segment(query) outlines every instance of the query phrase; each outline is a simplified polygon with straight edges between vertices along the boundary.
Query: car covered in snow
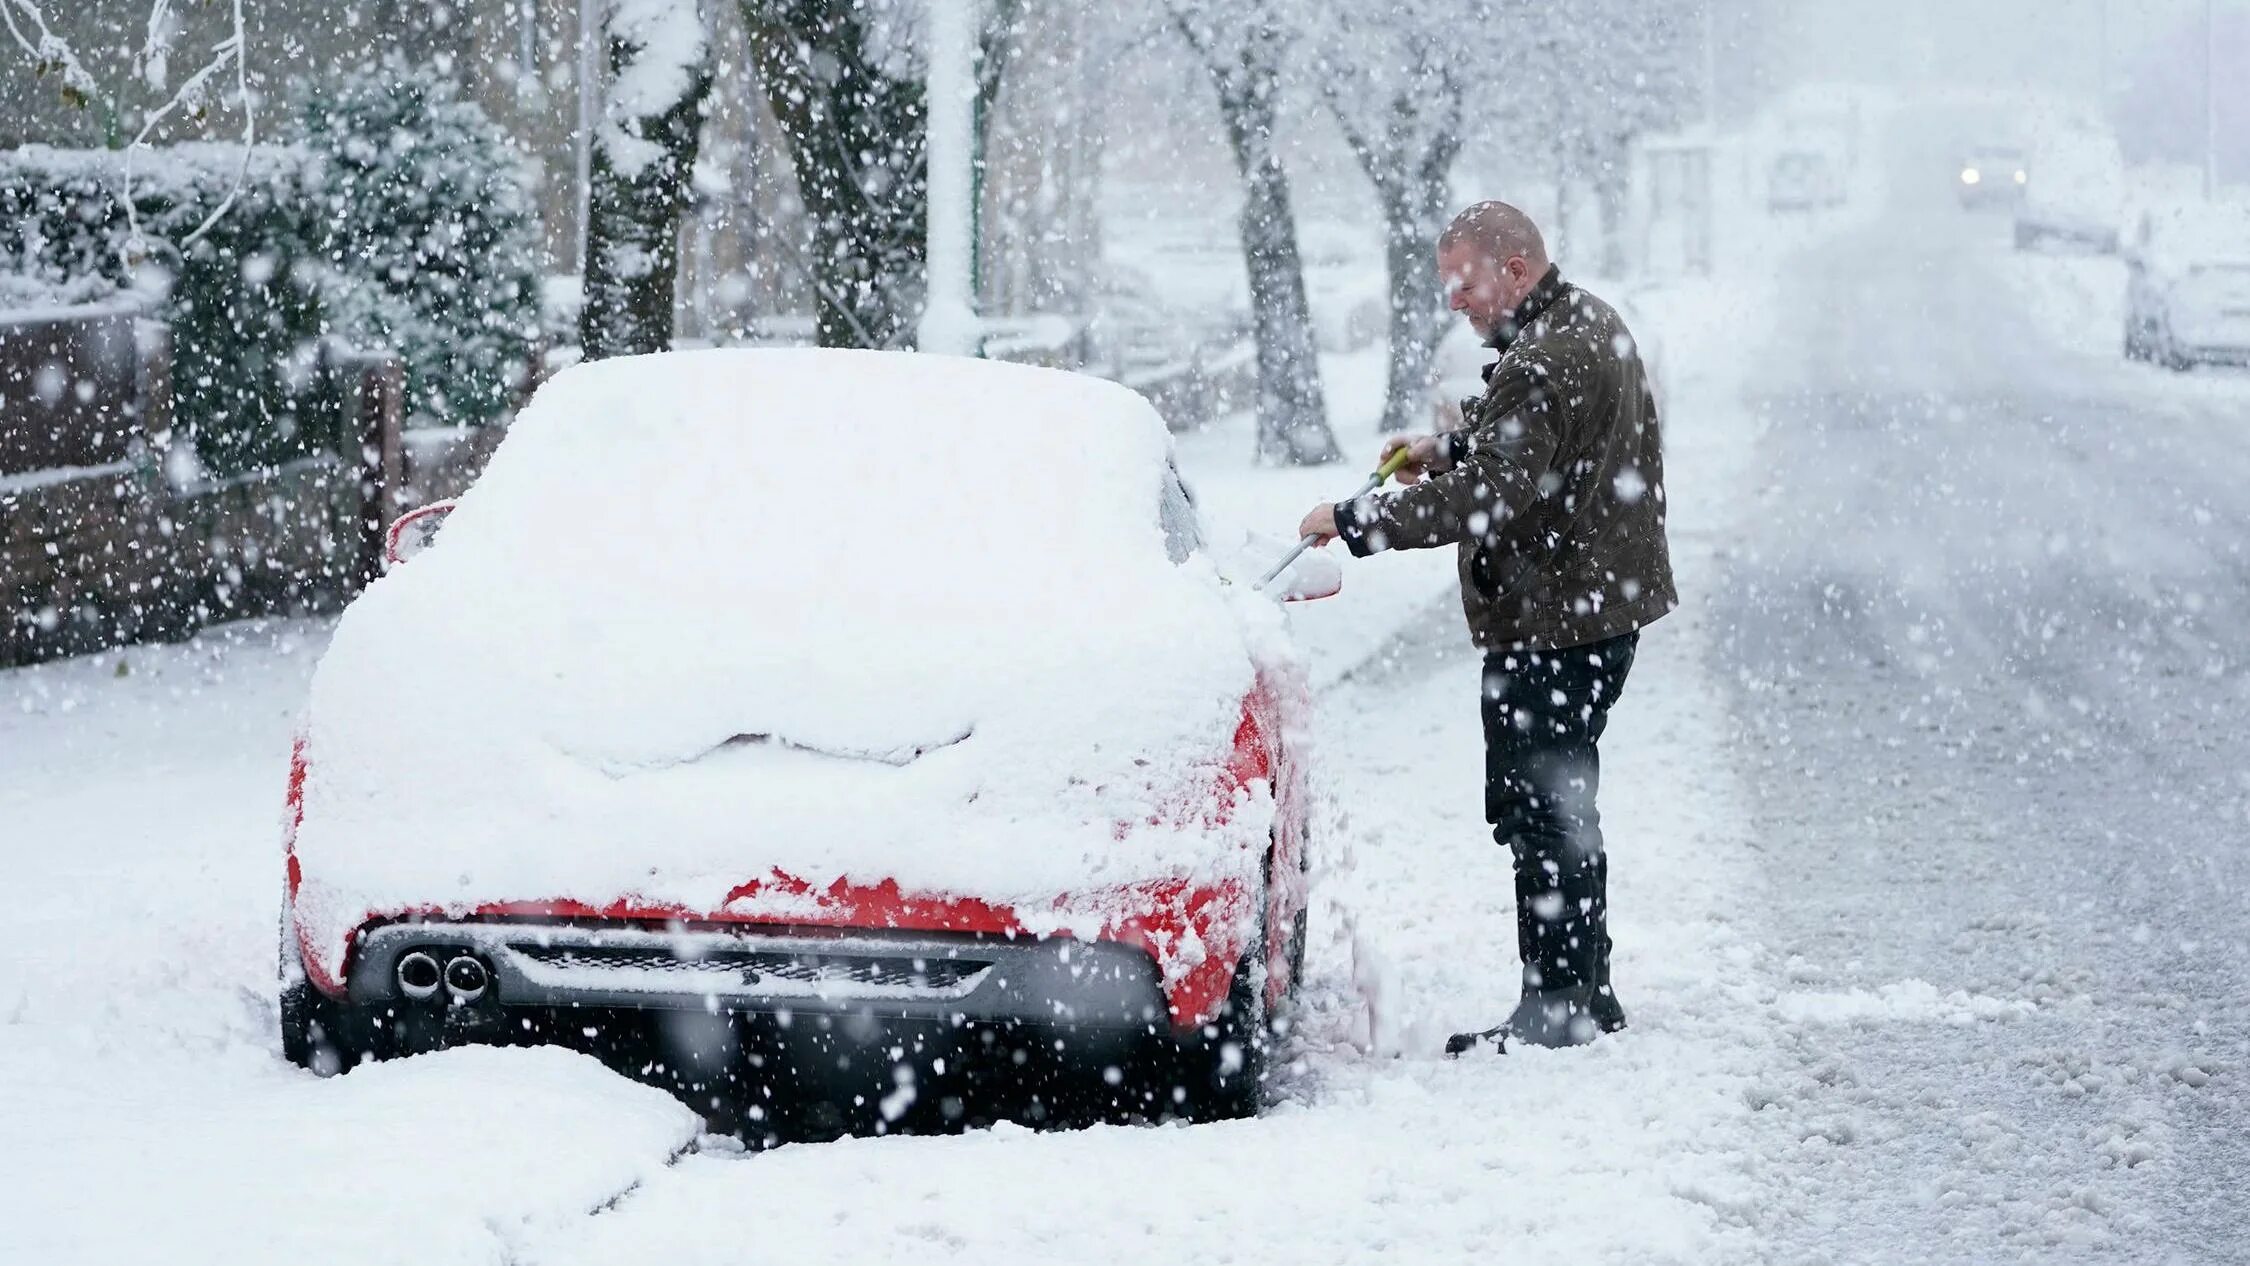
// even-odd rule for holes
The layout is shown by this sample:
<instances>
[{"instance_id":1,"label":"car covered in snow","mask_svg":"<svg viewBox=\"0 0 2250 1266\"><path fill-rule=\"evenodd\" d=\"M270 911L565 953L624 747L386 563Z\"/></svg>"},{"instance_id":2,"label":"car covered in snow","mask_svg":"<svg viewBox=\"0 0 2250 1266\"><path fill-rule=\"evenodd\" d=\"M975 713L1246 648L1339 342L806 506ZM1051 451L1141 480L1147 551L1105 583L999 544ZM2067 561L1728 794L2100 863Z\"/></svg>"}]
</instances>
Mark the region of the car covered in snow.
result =
<instances>
[{"instance_id":1,"label":"car covered in snow","mask_svg":"<svg viewBox=\"0 0 2250 1266\"><path fill-rule=\"evenodd\" d=\"M1828 153L1810 149L1788 149L1775 155L1768 174L1768 207L1776 213L1822 210L1841 205L1844 200L1844 184Z\"/></svg>"},{"instance_id":2,"label":"car covered in snow","mask_svg":"<svg viewBox=\"0 0 2250 1266\"><path fill-rule=\"evenodd\" d=\"M2129 359L2153 360L2175 369L2186 369L2199 362L2250 362L2250 202L2192 200L2144 211L2130 233L2125 255L2129 269L2123 351Z\"/></svg>"},{"instance_id":3,"label":"car covered in snow","mask_svg":"<svg viewBox=\"0 0 2250 1266\"><path fill-rule=\"evenodd\" d=\"M2099 253L2113 253L2119 246L2119 228L2125 216L2126 192L2125 164L2118 144L2111 134L2091 127L2064 131L2049 139L2037 151L2037 180L2028 182L2015 212L2013 237L2019 251L2056 246Z\"/></svg>"},{"instance_id":4,"label":"car covered in snow","mask_svg":"<svg viewBox=\"0 0 2250 1266\"><path fill-rule=\"evenodd\" d=\"M731 349L623 358L570 368L543 385L465 496L401 521L393 540L424 545L347 608L315 676L289 775L282 1011L286 1053L321 1071L469 1042L584 1041L652 1019L768 1024L844 1045L899 1028L1099 1052L1108 1078L1143 1055L1180 1074L1150 1093L1253 1111L1267 1019L1297 982L1306 910L1305 683L1275 597L1324 597L1340 583L1335 562L1310 555L1268 595L1253 591L1256 562L1214 549L1171 462L1169 433L1146 400L1117 384L1056 370L892 352Z\"/></svg>"},{"instance_id":5,"label":"car covered in snow","mask_svg":"<svg viewBox=\"0 0 2250 1266\"><path fill-rule=\"evenodd\" d=\"M1958 194L1963 208L2014 207L2022 200L2030 180L2029 160L2023 148L2017 145L1988 143L1972 146L1963 157L1957 170Z\"/></svg>"}]
</instances>

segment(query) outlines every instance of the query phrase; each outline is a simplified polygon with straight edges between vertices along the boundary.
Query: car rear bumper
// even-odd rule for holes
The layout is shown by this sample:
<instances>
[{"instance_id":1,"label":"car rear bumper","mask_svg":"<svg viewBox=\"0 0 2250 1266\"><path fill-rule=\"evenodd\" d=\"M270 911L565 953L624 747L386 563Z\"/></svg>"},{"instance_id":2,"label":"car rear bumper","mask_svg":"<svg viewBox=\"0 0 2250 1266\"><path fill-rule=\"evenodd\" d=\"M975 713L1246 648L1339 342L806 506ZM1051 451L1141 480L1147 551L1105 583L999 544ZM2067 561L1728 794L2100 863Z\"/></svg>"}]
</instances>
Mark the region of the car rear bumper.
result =
<instances>
[{"instance_id":1,"label":"car rear bumper","mask_svg":"<svg viewBox=\"0 0 2250 1266\"><path fill-rule=\"evenodd\" d=\"M2222 306L2209 303L2183 302L2175 299L2167 312L2170 338L2174 347L2181 355L2198 360L2225 361L2241 360L2250 350L2250 303L2235 301Z\"/></svg>"},{"instance_id":2,"label":"car rear bumper","mask_svg":"<svg viewBox=\"0 0 2250 1266\"><path fill-rule=\"evenodd\" d=\"M399 1007L468 1005L489 1013L516 1008L586 1008L695 1011L710 1014L830 1015L949 1023L1022 1023L1142 1031L1171 1026L1156 964L1144 949L1118 943L971 934L814 929L679 928L549 921L411 921L380 925L362 933L348 980L348 997L356 1004ZM401 980L400 963L419 951L444 966L465 955L484 967L489 983L476 997L462 997L447 985L417 998Z\"/></svg>"},{"instance_id":3,"label":"car rear bumper","mask_svg":"<svg viewBox=\"0 0 2250 1266\"><path fill-rule=\"evenodd\" d=\"M2115 251L2119 234L2114 227L2100 222L2044 211L2037 207L2019 208L2017 216L2018 235L2066 241L2104 252Z\"/></svg>"},{"instance_id":4,"label":"car rear bumper","mask_svg":"<svg viewBox=\"0 0 2250 1266\"><path fill-rule=\"evenodd\" d=\"M2183 359L2210 364L2239 365L2250 365L2250 338L2238 343L2186 344L2178 348L2178 353Z\"/></svg>"}]
</instances>

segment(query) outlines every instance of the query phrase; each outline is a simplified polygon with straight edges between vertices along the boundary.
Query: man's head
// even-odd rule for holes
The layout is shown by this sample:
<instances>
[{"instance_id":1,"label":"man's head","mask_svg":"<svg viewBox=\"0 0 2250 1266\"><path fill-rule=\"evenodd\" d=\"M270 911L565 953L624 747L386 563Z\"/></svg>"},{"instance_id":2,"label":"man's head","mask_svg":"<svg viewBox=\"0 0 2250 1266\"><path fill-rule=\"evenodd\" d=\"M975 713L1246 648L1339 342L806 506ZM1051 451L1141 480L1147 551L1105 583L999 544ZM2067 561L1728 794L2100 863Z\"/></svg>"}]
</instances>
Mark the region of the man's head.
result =
<instances>
[{"instance_id":1,"label":"man's head","mask_svg":"<svg viewBox=\"0 0 2250 1266\"><path fill-rule=\"evenodd\" d=\"M1544 242L1536 225L1521 210L1504 203L1486 200L1463 210L1439 237L1437 250L1439 274L1451 308L1464 314L1480 337L1489 341L1536 286L1550 266Z\"/></svg>"}]
</instances>

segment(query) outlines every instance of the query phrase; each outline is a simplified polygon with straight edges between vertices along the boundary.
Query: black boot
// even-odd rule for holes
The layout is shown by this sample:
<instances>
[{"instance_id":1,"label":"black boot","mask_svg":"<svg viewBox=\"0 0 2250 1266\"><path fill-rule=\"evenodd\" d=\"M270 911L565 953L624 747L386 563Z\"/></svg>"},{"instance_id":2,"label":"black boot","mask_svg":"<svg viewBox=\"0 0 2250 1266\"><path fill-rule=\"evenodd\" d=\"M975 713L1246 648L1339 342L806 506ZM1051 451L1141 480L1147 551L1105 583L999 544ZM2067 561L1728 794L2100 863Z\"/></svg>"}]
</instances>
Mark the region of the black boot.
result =
<instances>
[{"instance_id":1,"label":"black boot","mask_svg":"<svg viewBox=\"0 0 2250 1266\"><path fill-rule=\"evenodd\" d=\"M1587 984L1544 990L1526 988L1508 1019L1498 1026L1478 1032L1452 1035L1446 1043L1446 1054L1452 1058L1489 1043L1497 1053L1505 1053L1509 1041L1546 1048L1561 1048L1591 1044L1602 1031L1594 1013L1594 986Z\"/></svg>"},{"instance_id":2,"label":"black boot","mask_svg":"<svg viewBox=\"0 0 2250 1266\"><path fill-rule=\"evenodd\" d=\"M1517 923L1523 982L1518 1004L1504 1023L1480 1032L1453 1035L1446 1044L1447 1055L1456 1056L1488 1042L1504 1054L1508 1040L1549 1048L1583 1045L1624 1025L1622 1009L1599 986L1606 964L1601 874L1604 862L1600 860L1565 880L1548 873L1535 861L1516 868ZM1604 1010L1614 1014L1615 1027L1604 1026Z\"/></svg>"}]
</instances>

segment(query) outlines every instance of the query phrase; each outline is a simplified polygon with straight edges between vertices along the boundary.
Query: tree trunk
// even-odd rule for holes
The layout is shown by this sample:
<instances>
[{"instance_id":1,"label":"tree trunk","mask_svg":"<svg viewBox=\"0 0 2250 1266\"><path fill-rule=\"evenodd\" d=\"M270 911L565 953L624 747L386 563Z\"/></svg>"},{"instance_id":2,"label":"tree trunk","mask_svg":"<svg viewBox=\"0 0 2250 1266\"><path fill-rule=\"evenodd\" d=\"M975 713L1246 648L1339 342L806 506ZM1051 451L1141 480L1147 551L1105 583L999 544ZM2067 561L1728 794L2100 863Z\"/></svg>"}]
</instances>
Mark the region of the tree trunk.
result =
<instances>
[{"instance_id":1,"label":"tree trunk","mask_svg":"<svg viewBox=\"0 0 2250 1266\"><path fill-rule=\"evenodd\" d=\"M1413 189L1385 191L1381 198L1385 219L1386 257L1390 311L1387 383L1381 429L1386 434L1428 431L1436 349L1442 337L1445 310L1434 258L1435 242L1440 228L1434 206L1442 191Z\"/></svg>"},{"instance_id":2,"label":"tree trunk","mask_svg":"<svg viewBox=\"0 0 2250 1266\"><path fill-rule=\"evenodd\" d=\"M859 7L844 0L742 0L741 7L758 75L792 160L813 239L807 272L815 288L817 338L821 346L894 347L910 345L915 319L921 310L926 246L927 171L923 86L917 76L895 78L869 56L871 47Z\"/></svg>"},{"instance_id":3,"label":"tree trunk","mask_svg":"<svg viewBox=\"0 0 2250 1266\"><path fill-rule=\"evenodd\" d=\"M681 222L690 198L690 173L697 156L703 104L712 83L707 60L700 58L689 72L685 93L658 114L604 121L598 130L592 156L580 336L584 360L668 350L673 336ZM628 39L612 37L609 41L612 70L621 77L646 50Z\"/></svg>"},{"instance_id":4,"label":"tree trunk","mask_svg":"<svg viewBox=\"0 0 2250 1266\"><path fill-rule=\"evenodd\" d=\"M1551 257L1560 253L1555 248L1559 245L1562 250L1569 250L1571 242L1571 223L1574 213L1574 192L1572 171L1566 164L1556 175L1555 186L1554 221L1546 235Z\"/></svg>"},{"instance_id":5,"label":"tree trunk","mask_svg":"<svg viewBox=\"0 0 2250 1266\"><path fill-rule=\"evenodd\" d=\"M1442 287L1435 266L1436 241L1448 211L1451 170L1460 148L1458 81L1443 72L1391 98L1384 127L1362 129L1352 110L1365 105L1332 83L1327 99L1351 150L1374 189L1384 224L1389 313L1387 380L1381 430L1387 433L1420 432L1428 427L1435 354L1447 316ZM1420 124L1435 121L1426 134Z\"/></svg>"},{"instance_id":6,"label":"tree trunk","mask_svg":"<svg viewBox=\"0 0 2250 1266\"><path fill-rule=\"evenodd\" d=\"M1239 228L1248 276L1257 367L1258 457L1265 462L1320 465L1340 456L1328 422L1287 174L1273 145L1278 37L1269 34L1244 46L1239 67L1231 74L1213 66L1232 150L1246 187Z\"/></svg>"},{"instance_id":7,"label":"tree trunk","mask_svg":"<svg viewBox=\"0 0 2250 1266\"><path fill-rule=\"evenodd\" d=\"M1240 229L1248 270L1257 361L1259 454L1262 460L1295 464L1317 464L1336 460L1339 453L1327 419L1318 361L1318 351L1307 297L1286 177L1277 162L1259 165L1249 173Z\"/></svg>"},{"instance_id":8,"label":"tree trunk","mask_svg":"<svg viewBox=\"0 0 2250 1266\"><path fill-rule=\"evenodd\" d=\"M1595 185L1595 190L1602 237L1602 276L1612 279L1623 278L1627 268L1625 241L1629 179L1625 166L1629 149L1621 143L1611 159L1603 163Z\"/></svg>"}]
</instances>

